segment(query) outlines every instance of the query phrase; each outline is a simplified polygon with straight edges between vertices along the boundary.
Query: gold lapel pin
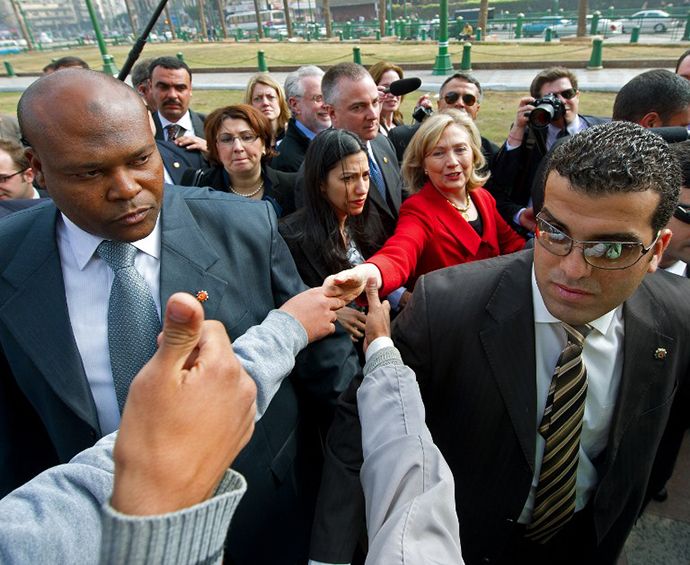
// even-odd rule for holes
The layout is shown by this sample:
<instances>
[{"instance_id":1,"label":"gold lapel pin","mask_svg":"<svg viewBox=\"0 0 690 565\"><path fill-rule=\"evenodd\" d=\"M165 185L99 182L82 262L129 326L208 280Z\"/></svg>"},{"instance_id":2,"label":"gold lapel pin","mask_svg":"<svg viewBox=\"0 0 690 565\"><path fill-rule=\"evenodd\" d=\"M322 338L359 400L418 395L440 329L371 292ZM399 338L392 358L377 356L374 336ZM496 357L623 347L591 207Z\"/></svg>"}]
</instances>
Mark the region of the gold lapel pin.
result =
<instances>
[{"instance_id":1,"label":"gold lapel pin","mask_svg":"<svg viewBox=\"0 0 690 565\"><path fill-rule=\"evenodd\" d=\"M179 162L174 162L173 165L174 168L179 168L180 166Z\"/></svg>"},{"instance_id":2,"label":"gold lapel pin","mask_svg":"<svg viewBox=\"0 0 690 565\"><path fill-rule=\"evenodd\" d=\"M384 157L383 160L384 164L387 164L388 161L386 157Z\"/></svg>"},{"instance_id":3,"label":"gold lapel pin","mask_svg":"<svg viewBox=\"0 0 690 565\"><path fill-rule=\"evenodd\" d=\"M202 303L206 302L209 298L209 294L208 291L204 290L200 290L195 295L198 301Z\"/></svg>"},{"instance_id":4,"label":"gold lapel pin","mask_svg":"<svg viewBox=\"0 0 690 565\"><path fill-rule=\"evenodd\" d=\"M664 348L657 348L654 353L654 358L658 360L662 360L666 358L668 351Z\"/></svg>"}]
</instances>

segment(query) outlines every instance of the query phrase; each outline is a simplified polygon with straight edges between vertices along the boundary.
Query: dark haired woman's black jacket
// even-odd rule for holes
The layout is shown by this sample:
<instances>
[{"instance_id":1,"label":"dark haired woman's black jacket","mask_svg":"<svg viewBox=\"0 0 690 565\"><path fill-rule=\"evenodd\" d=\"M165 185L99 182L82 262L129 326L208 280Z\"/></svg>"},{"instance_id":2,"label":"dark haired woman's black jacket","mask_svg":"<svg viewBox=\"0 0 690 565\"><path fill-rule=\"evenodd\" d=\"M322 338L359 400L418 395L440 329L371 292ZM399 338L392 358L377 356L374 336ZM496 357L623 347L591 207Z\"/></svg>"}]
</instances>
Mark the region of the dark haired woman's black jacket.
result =
<instances>
[{"instance_id":1,"label":"dark haired woman's black jacket","mask_svg":"<svg viewBox=\"0 0 690 565\"><path fill-rule=\"evenodd\" d=\"M270 201L274 208L278 217L288 215L295 211L294 196L294 188L296 173L289 173L277 171L265 165L262 169L262 177L264 181L264 200ZM184 173L180 185L185 186L195 186L208 187L218 191L229 192L229 179L223 167L218 166L204 170L187 169Z\"/></svg>"}]
</instances>

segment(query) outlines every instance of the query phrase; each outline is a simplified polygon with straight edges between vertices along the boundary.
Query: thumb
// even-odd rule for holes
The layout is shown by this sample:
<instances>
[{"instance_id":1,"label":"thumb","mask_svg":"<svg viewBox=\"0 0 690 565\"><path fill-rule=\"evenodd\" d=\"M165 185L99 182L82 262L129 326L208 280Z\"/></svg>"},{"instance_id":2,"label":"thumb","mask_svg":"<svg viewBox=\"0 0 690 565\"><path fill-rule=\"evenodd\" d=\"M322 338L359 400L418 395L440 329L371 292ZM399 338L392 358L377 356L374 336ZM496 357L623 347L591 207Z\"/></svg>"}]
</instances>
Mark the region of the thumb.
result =
<instances>
[{"instance_id":1,"label":"thumb","mask_svg":"<svg viewBox=\"0 0 690 565\"><path fill-rule=\"evenodd\" d=\"M204 315L203 309L200 303L190 295L185 293L176 293L170 297L167 304L163 330L159 338L159 348L156 354L160 361L167 366L167 370L178 371L182 369L187 359L199 342Z\"/></svg>"},{"instance_id":2,"label":"thumb","mask_svg":"<svg viewBox=\"0 0 690 565\"><path fill-rule=\"evenodd\" d=\"M366 293L368 304L370 308L380 307L381 303L379 297L377 281L375 277L368 277L366 285Z\"/></svg>"}]
</instances>

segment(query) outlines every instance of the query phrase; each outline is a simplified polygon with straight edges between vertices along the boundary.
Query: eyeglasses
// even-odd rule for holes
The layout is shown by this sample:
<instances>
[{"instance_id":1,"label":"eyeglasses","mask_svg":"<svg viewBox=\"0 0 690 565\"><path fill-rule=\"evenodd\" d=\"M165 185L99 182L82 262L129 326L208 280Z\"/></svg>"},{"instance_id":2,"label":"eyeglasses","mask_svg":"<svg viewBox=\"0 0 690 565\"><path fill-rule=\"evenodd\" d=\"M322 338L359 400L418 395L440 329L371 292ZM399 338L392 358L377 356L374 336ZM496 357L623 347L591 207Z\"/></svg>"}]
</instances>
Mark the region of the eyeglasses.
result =
<instances>
[{"instance_id":1,"label":"eyeglasses","mask_svg":"<svg viewBox=\"0 0 690 565\"><path fill-rule=\"evenodd\" d=\"M240 136L235 136L224 134L219 136L216 140L217 144L223 146L230 146L234 145L235 141L238 140L240 141L241 145L245 146L249 145L257 140L259 136L253 133L246 132L239 135Z\"/></svg>"},{"instance_id":2,"label":"eyeglasses","mask_svg":"<svg viewBox=\"0 0 690 565\"><path fill-rule=\"evenodd\" d=\"M606 270L619 270L631 267L639 261L655 244L661 232L658 232L649 248L638 242L602 241L579 241L573 239L565 233L537 215L536 237L543 248L557 256L567 256L576 245L582 249L584 260L593 267Z\"/></svg>"},{"instance_id":3,"label":"eyeglasses","mask_svg":"<svg viewBox=\"0 0 690 565\"><path fill-rule=\"evenodd\" d=\"M24 169L9 175L0 175L0 184L2 184L6 182L17 175L24 173L27 169Z\"/></svg>"},{"instance_id":4,"label":"eyeglasses","mask_svg":"<svg viewBox=\"0 0 690 565\"><path fill-rule=\"evenodd\" d=\"M455 104L461 97L463 102L467 106L473 106L477 100L475 96L471 94L467 93L462 95L455 91L451 91L446 93L443 98L447 104Z\"/></svg>"},{"instance_id":5,"label":"eyeglasses","mask_svg":"<svg viewBox=\"0 0 690 565\"><path fill-rule=\"evenodd\" d=\"M317 104L323 103L324 102L324 98L322 94L317 94L319 95L313 95L309 97L303 97L307 100Z\"/></svg>"},{"instance_id":6,"label":"eyeglasses","mask_svg":"<svg viewBox=\"0 0 690 565\"><path fill-rule=\"evenodd\" d=\"M674 217L684 223L690 224L690 204L685 204L679 203L676 208L674 212Z\"/></svg>"},{"instance_id":7,"label":"eyeglasses","mask_svg":"<svg viewBox=\"0 0 690 565\"><path fill-rule=\"evenodd\" d=\"M571 87L560 92L551 93L553 94L553 95L558 97L559 96L566 100L569 100L575 98L577 94L577 90L576 89Z\"/></svg>"}]
</instances>

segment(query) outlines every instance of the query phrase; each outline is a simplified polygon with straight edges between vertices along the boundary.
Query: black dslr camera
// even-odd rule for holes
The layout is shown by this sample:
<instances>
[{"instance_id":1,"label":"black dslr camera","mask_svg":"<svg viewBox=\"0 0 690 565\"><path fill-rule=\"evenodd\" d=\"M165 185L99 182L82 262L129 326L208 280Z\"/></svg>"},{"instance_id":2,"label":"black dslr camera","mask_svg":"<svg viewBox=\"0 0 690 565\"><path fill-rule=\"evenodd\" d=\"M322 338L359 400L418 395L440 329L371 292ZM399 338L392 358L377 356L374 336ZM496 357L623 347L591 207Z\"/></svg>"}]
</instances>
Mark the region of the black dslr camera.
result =
<instances>
[{"instance_id":1,"label":"black dslr camera","mask_svg":"<svg viewBox=\"0 0 690 565\"><path fill-rule=\"evenodd\" d=\"M547 94L540 99L535 100L533 104L536 108L530 112L529 118L529 122L532 127L536 129L545 129L553 120L565 116L565 107L563 103L559 98L552 94Z\"/></svg>"},{"instance_id":2,"label":"black dslr camera","mask_svg":"<svg viewBox=\"0 0 690 565\"><path fill-rule=\"evenodd\" d=\"M433 111L429 108L426 108L422 106L418 106L414 111L412 115L415 121L421 123L429 116L433 115Z\"/></svg>"}]
</instances>

